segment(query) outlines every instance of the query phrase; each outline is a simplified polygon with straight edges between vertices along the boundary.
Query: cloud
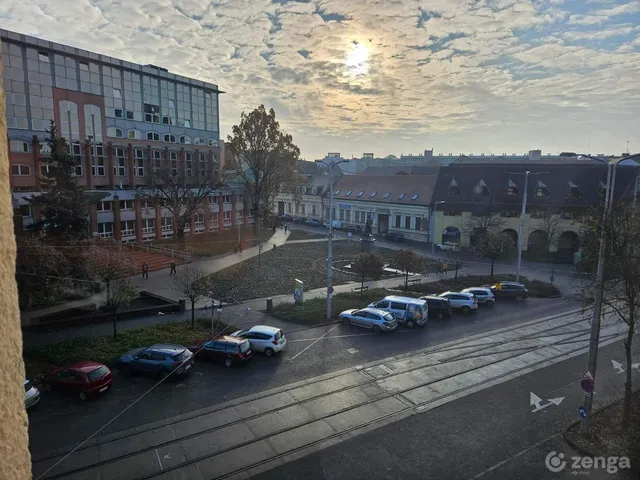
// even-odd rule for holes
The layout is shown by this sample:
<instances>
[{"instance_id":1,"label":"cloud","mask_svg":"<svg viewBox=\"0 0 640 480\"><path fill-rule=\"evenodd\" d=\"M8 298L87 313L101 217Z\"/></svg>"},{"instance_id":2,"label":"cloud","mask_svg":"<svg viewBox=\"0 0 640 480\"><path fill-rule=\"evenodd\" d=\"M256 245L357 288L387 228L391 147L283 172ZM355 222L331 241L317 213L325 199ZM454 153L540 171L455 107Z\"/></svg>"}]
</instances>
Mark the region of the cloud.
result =
<instances>
[{"instance_id":1,"label":"cloud","mask_svg":"<svg viewBox=\"0 0 640 480\"><path fill-rule=\"evenodd\" d=\"M222 139L243 112L262 104L274 107L283 127L292 134L307 158L316 158L335 148L345 154L377 149L380 154L416 151L435 145L437 150L475 151L488 145L504 145L505 150L526 151L533 141L545 150L571 150L572 142L580 143L583 122L602 122L602 131L617 131L603 139L602 150L617 148L616 135L628 136L640 104L640 39L633 39L639 2L616 3L606 0L591 0L587 9L573 10L573 2L554 0L393 0L312 0L308 1L230 0L77 0L26 0L0 3L0 27L144 64L151 63L166 67L172 72L218 84L226 93L220 99ZM368 52L362 59L352 58L354 41ZM594 48L606 44L608 50Z\"/></svg>"}]
</instances>

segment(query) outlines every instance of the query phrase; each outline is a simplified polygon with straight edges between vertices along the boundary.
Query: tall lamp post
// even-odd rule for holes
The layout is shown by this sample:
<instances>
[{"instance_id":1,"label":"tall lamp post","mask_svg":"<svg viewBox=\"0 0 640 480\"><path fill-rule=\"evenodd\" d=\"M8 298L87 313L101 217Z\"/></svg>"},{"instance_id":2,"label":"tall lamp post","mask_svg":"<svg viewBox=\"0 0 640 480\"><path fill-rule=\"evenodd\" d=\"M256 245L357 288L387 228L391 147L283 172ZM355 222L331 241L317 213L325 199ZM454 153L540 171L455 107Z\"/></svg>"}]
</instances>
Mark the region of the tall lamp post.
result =
<instances>
[{"instance_id":1,"label":"tall lamp post","mask_svg":"<svg viewBox=\"0 0 640 480\"><path fill-rule=\"evenodd\" d=\"M324 161L316 161L325 165L329 170L329 182L330 192L328 218L328 246L327 269L327 295L326 318L327 322L331 320L332 292L333 289L332 284L332 241L333 211L334 184L333 179L333 175L334 167L342 163L349 163L348 159L343 159L336 162L329 163Z\"/></svg>"},{"instance_id":2,"label":"tall lamp post","mask_svg":"<svg viewBox=\"0 0 640 480\"><path fill-rule=\"evenodd\" d=\"M444 201L438 201L434 203L434 208L433 219L434 217L433 224L433 228L432 249L432 255L436 254L435 253L436 228L436 226L437 206L440 204L444 204L446 202Z\"/></svg>"},{"instance_id":3,"label":"tall lamp post","mask_svg":"<svg viewBox=\"0 0 640 480\"><path fill-rule=\"evenodd\" d=\"M604 159L583 154L578 156L588 158L606 163L608 167L605 200L603 216L601 222L601 229L595 287L594 305L592 314L589 345L588 366L588 371L595 381L601 317L602 308L603 284L605 266L605 259L607 248L607 227L610 217L610 212L613 201L617 168L620 163L626 160L630 160L640 156L640 154L622 158L614 162L610 162ZM581 421L581 435L588 435L589 431L593 394L585 394L584 399L584 404L587 414Z\"/></svg>"}]
</instances>

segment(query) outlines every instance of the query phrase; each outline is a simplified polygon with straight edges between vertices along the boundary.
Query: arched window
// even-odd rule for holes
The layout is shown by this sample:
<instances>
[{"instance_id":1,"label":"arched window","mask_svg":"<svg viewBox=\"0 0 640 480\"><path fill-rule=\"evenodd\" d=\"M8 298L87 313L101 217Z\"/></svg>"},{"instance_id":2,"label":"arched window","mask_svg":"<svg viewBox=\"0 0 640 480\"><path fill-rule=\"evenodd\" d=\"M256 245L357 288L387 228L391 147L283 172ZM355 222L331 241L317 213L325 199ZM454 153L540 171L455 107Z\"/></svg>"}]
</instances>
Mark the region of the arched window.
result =
<instances>
[{"instance_id":1,"label":"arched window","mask_svg":"<svg viewBox=\"0 0 640 480\"><path fill-rule=\"evenodd\" d=\"M171 134L164 134L164 141L170 143L176 143L176 139L175 135Z\"/></svg>"},{"instance_id":2,"label":"arched window","mask_svg":"<svg viewBox=\"0 0 640 480\"><path fill-rule=\"evenodd\" d=\"M122 129L120 128L113 127L109 127L107 131L107 135L110 137L120 138L124 138L124 133Z\"/></svg>"},{"instance_id":3,"label":"arched window","mask_svg":"<svg viewBox=\"0 0 640 480\"><path fill-rule=\"evenodd\" d=\"M190 137L186 135L181 135L179 138L179 143L184 144L191 144L191 137Z\"/></svg>"},{"instance_id":4,"label":"arched window","mask_svg":"<svg viewBox=\"0 0 640 480\"><path fill-rule=\"evenodd\" d=\"M84 105L85 127L85 132L88 139L92 141L101 142L102 141L101 108L95 105L88 104Z\"/></svg>"},{"instance_id":5,"label":"arched window","mask_svg":"<svg viewBox=\"0 0 640 480\"><path fill-rule=\"evenodd\" d=\"M195 137L194 140L194 145L204 145L204 139L201 137Z\"/></svg>"},{"instance_id":6,"label":"arched window","mask_svg":"<svg viewBox=\"0 0 640 480\"><path fill-rule=\"evenodd\" d=\"M208 145L213 147L217 147L218 145L218 141L215 139L212 138L208 140Z\"/></svg>"},{"instance_id":7,"label":"arched window","mask_svg":"<svg viewBox=\"0 0 640 480\"><path fill-rule=\"evenodd\" d=\"M127 133L127 137L130 139L142 139L144 138L142 132L138 130L134 129L130 129Z\"/></svg>"},{"instance_id":8,"label":"arched window","mask_svg":"<svg viewBox=\"0 0 640 480\"><path fill-rule=\"evenodd\" d=\"M61 119L60 126L60 135L70 141L79 139L79 124L77 104L66 100L59 101L60 119Z\"/></svg>"},{"instance_id":9,"label":"arched window","mask_svg":"<svg viewBox=\"0 0 640 480\"><path fill-rule=\"evenodd\" d=\"M12 175L17 176L25 176L30 175L30 167L27 165L18 164L16 165L12 165L11 170L12 171Z\"/></svg>"},{"instance_id":10,"label":"arched window","mask_svg":"<svg viewBox=\"0 0 640 480\"><path fill-rule=\"evenodd\" d=\"M146 137L147 135L147 140L155 141L159 141L160 139L159 134L155 132L147 132Z\"/></svg>"}]
</instances>

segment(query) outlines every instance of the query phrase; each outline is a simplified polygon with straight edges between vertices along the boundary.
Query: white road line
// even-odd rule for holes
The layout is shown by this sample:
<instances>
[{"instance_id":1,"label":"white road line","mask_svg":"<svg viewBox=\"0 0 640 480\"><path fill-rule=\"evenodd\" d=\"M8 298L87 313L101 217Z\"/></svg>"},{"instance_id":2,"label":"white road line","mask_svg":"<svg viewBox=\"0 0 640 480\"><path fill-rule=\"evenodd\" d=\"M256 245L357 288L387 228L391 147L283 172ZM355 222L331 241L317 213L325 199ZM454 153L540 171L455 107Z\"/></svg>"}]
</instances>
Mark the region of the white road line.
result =
<instances>
[{"instance_id":1,"label":"white road line","mask_svg":"<svg viewBox=\"0 0 640 480\"><path fill-rule=\"evenodd\" d=\"M475 480L482 477L491 472L497 469L516 458L521 456L536 448L554 438L560 436L560 434L556 433L552 435L529 447L494 465L470 478L469 480Z\"/></svg>"},{"instance_id":2,"label":"white road line","mask_svg":"<svg viewBox=\"0 0 640 480\"><path fill-rule=\"evenodd\" d=\"M325 337L324 335L320 337L305 338L301 339L295 339L291 340L287 339L287 343L298 342L310 341L319 340L325 340L345 338L349 337L372 336L378 336L378 334L372 333L364 333L360 334L350 334L340 335ZM393 335L401 333L412 333L412 330L401 330L397 331L393 331Z\"/></svg>"},{"instance_id":3,"label":"white road line","mask_svg":"<svg viewBox=\"0 0 640 480\"><path fill-rule=\"evenodd\" d=\"M322 336L306 347L301 351L289 360L292 361L296 359L296 358L307 350L330 333L336 328L340 325L338 324L328 331Z\"/></svg>"},{"instance_id":4,"label":"white road line","mask_svg":"<svg viewBox=\"0 0 640 480\"><path fill-rule=\"evenodd\" d=\"M161 471L163 470L163 468L158 451L156 448L155 451L157 458Z\"/></svg>"},{"instance_id":5,"label":"white road line","mask_svg":"<svg viewBox=\"0 0 640 480\"><path fill-rule=\"evenodd\" d=\"M381 369L389 374L394 374L395 372L388 367L382 364L380 364L379 367Z\"/></svg>"}]
</instances>

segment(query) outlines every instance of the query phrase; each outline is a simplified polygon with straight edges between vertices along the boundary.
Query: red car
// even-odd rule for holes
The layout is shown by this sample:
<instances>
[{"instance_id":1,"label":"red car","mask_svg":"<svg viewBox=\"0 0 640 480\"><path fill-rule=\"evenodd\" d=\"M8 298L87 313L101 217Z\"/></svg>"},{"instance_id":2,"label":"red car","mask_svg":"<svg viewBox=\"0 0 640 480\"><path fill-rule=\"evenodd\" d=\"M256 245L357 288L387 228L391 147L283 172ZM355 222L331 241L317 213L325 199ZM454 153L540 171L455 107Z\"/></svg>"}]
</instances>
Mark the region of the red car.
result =
<instances>
[{"instance_id":1,"label":"red car","mask_svg":"<svg viewBox=\"0 0 640 480\"><path fill-rule=\"evenodd\" d=\"M111 387L112 381L112 374L108 367L102 364L90 361L82 361L55 369L44 378L43 382L45 389L49 391L54 390L75 395L83 401L92 396L98 395L106 391Z\"/></svg>"}]
</instances>

